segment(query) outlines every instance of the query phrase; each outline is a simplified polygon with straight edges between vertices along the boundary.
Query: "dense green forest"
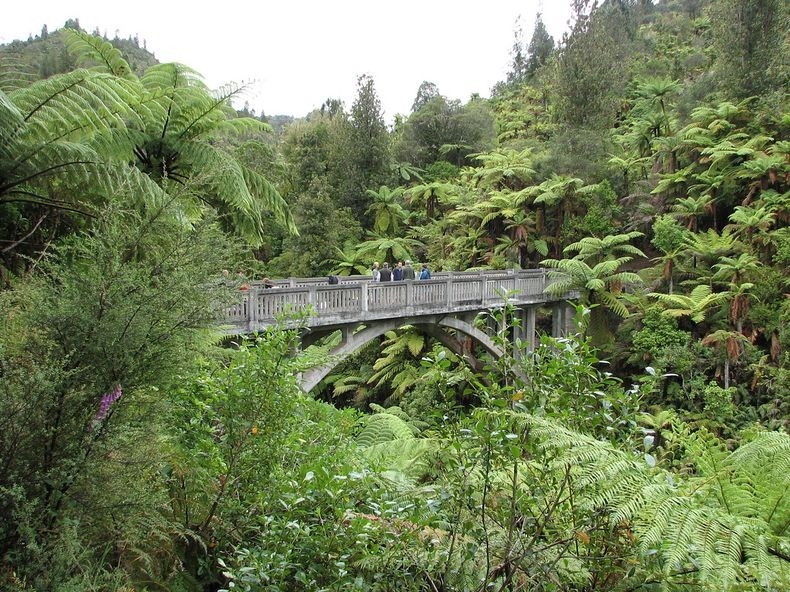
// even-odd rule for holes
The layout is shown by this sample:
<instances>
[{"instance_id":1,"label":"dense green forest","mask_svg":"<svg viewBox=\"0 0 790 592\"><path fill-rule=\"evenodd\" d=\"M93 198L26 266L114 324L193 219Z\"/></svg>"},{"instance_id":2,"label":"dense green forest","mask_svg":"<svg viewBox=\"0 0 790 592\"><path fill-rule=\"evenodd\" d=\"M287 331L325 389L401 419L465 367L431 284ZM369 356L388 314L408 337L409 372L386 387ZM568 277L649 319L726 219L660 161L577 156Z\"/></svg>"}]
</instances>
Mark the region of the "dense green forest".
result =
<instances>
[{"instance_id":1,"label":"dense green forest","mask_svg":"<svg viewBox=\"0 0 790 592\"><path fill-rule=\"evenodd\" d=\"M267 116L243 107L244 85L210 89L188 65L158 62L137 39L110 39L71 20L63 28L0 48L0 589L18 591L531 591L790 590L790 141L790 7L781 0L575 0L573 27L560 41L549 36L538 15L531 40L516 27L509 71L487 98L451 99L429 80L418 86L411 111L386 124L373 77L361 74L352 106L331 97L305 117ZM536 351L483 359L483 372L409 325L391 332L345 362L309 395L299 390L298 374L327 360L328 342L300 349L299 330L282 327L229 342L219 324L223 309L240 298L233 269L249 278L367 274L372 262L408 259L442 270L549 267L555 294L577 289L577 334L571 338L542 337ZM508 353L515 349L504 331L495 337Z\"/></svg>"}]
</instances>

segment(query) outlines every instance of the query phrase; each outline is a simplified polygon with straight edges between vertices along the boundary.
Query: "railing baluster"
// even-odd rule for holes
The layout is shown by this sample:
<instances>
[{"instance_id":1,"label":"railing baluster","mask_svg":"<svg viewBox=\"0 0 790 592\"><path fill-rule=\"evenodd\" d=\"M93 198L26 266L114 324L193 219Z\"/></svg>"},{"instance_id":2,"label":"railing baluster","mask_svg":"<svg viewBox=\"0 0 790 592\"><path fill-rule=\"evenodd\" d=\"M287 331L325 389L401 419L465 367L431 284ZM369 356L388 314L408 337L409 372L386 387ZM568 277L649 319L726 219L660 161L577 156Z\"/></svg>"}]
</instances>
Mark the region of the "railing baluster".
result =
<instances>
[{"instance_id":1,"label":"railing baluster","mask_svg":"<svg viewBox=\"0 0 790 592\"><path fill-rule=\"evenodd\" d=\"M545 295L544 290L548 283L547 271L543 269L517 271L507 270L480 272L438 272L431 281L417 281L373 283L365 276L346 277L340 285L328 285L323 278L292 278L274 281L271 289L252 283L249 290L244 293L240 302L228 308L223 315L227 323L259 329L271 323L286 310L297 311L311 305L317 315L307 322L313 326L353 322L354 316L363 321L400 314L408 316L441 312L473 311L478 308L501 305L501 293L511 292L515 302L529 305L544 302L555 302L566 298L552 298Z\"/></svg>"}]
</instances>

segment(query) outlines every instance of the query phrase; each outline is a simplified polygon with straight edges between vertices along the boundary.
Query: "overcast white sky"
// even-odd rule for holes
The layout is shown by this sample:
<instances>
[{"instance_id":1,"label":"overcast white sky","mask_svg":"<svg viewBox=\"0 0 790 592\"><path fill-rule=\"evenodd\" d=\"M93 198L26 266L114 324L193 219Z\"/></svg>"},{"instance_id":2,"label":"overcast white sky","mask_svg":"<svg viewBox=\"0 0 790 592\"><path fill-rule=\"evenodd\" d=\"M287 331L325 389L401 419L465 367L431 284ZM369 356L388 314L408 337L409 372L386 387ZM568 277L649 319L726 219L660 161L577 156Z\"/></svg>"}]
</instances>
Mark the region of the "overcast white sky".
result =
<instances>
[{"instance_id":1,"label":"overcast white sky","mask_svg":"<svg viewBox=\"0 0 790 592\"><path fill-rule=\"evenodd\" d=\"M35 0L6 9L0 23L0 44L38 34L45 23L52 32L70 18L78 18L83 29L125 37L136 35L161 62L181 62L200 72L213 89L227 82L254 82L245 98L258 113L303 116L329 98L341 98L349 108L355 97L357 76L364 73L372 75L388 121L397 113L408 113L421 81L433 81L446 97L466 101L473 92L488 97L490 89L508 71L515 21L520 14L526 42L531 38L536 12L542 7L544 24L558 42L570 17L569 0L491 0L487 2L456 0L309 0L246 1L224 4L142 0L127 3L110 0Z\"/></svg>"}]
</instances>

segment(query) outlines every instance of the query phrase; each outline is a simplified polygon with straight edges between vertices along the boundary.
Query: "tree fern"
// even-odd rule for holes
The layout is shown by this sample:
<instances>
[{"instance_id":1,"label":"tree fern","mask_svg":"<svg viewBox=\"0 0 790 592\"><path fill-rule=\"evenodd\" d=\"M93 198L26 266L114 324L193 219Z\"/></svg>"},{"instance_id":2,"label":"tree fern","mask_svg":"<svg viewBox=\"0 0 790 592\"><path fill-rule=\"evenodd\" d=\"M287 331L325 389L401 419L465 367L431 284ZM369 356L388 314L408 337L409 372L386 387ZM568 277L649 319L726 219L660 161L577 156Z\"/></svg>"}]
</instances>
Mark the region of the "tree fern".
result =
<instances>
[{"instance_id":1,"label":"tree fern","mask_svg":"<svg viewBox=\"0 0 790 592\"><path fill-rule=\"evenodd\" d=\"M573 467L580 503L607 510L613 525L625 521L631 525L644 554L658 553L664 573L669 578L680 572L688 572L686 576L715 589L734 589L747 583L777 589L790 584L790 538L787 531L790 520L790 436L776 432L755 434L735 452L728 452L716 438L704 432L699 433L688 442L699 473L685 479L651 467L640 459L609 445L575 433L546 419L519 414L515 418L545 450L555 455L555 464Z\"/></svg>"},{"instance_id":2,"label":"tree fern","mask_svg":"<svg viewBox=\"0 0 790 592\"><path fill-rule=\"evenodd\" d=\"M132 190L143 200L162 201L162 190L131 170L126 163L113 158L116 154L98 152L97 147L107 148L115 144L112 138L134 115L130 105L134 100L133 88L126 82L111 76L79 70L48 79L6 95L0 92L0 163L0 201L29 201L53 207L90 213L99 204L125 189Z\"/></svg>"},{"instance_id":3,"label":"tree fern","mask_svg":"<svg viewBox=\"0 0 790 592\"><path fill-rule=\"evenodd\" d=\"M686 316L690 317L693 322L698 323L703 322L710 309L718 305L723 301L725 294L721 293L713 293L708 285L702 284L695 287L689 295L675 294L650 293L649 296L657 299L665 306L664 314L675 317L682 317Z\"/></svg>"},{"instance_id":4,"label":"tree fern","mask_svg":"<svg viewBox=\"0 0 790 592\"><path fill-rule=\"evenodd\" d=\"M292 232L296 234L296 228L287 205L274 186L259 173L246 168L229 154L211 144L211 139L224 135L269 131L267 124L249 119L236 119L230 101L244 91L244 86L229 84L214 92L210 91L196 71L181 64L158 64L148 69L139 80L132 74L119 52L106 41L81 32L70 32L68 36L69 48L80 60L96 64L102 74L128 90L123 102L127 110L116 124L126 134L114 134L112 146L123 148L117 156L123 161L134 161L139 169L148 175L166 191L172 191L171 185L191 183L193 187L190 193L197 199L220 209L242 235L256 245L263 240L263 217L270 212ZM110 106L93 109L103 117L113 112ZM195 203L185 204L186 211L200 212ZM75 107L88 107L74 99ZM196 184L204 190L196 191Z\"/></svg>"}]
</instances>

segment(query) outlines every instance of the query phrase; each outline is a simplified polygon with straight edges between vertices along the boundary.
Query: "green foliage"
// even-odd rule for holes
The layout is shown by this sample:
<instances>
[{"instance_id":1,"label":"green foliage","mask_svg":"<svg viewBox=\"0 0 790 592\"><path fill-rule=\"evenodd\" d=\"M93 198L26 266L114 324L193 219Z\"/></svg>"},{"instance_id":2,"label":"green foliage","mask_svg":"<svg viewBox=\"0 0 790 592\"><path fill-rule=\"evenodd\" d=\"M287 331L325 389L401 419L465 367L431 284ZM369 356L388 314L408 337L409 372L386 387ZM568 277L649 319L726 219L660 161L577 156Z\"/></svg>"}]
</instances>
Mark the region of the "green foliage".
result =
<instances>
[{"instance_id":1,"label":"green foliage","mask_svg":"<svg viewBox=\"0 0 790 592\"><path fill-rule=\"evenodd\" d=\"M206 582L218 577L209 559L216 552L225 553L245 539L247 530L257 528L248 508L254 505L288 452L284 445L287 435L292 431L300 393L293 374L299 369L290 354L296 338L296 332L274 329L248 342L242 342L226 365L188 378L172 393L169 418L173 447L167 472L173 499L173 519L191 532L193 538L183 548L185 567Z\"/></svg>"},{"instance_id":2,"label":"green foliage","mask_svg":"<svg viewBox=\"0 0 790 592\"><path fill-rule=\"evenodd\" d=\"M493 116L486 102L472 98L465 106L458 101L449 100L434 89L429 93L418 94L413 111L403 125L402 132L392 149L399 159L426 169L435 162L450 162L457 167L468 163L470 154L491 148L493 141Z\"/></svg>"},{"instance_id":3,"label":"green foliage","mask_svg":"<svg viewBox=\"0 0 790 592\"><path fill-rule=\"evenodd\" d=\"M523 360L520 367L529 380L511 396L516 409L527 410L534 415L551 417L576 430L615 442L628 442L634 431L641 398L638 385L627 390L623 388L619 380L609 372L598 369L602 364L589 342L575 339L557 340L543 336L537 349Z\"/></svg>"},{"instance_id":4,"label":"green foliage","mask_svg":"<svg viewBox=\"0 0 790 592\"><path fill-rule=\"evenodd\" d=\"M786 3L772 0L754 0L746 1L720 0L715 3L712 12L712 24L717 54L717 72L723 88L732 96L740 98L762 94L773 89L786 87L790 73L787 60L790 50L783 36L787 29L789 15Z\"/></svg>"},{"instance_id":5,"label":"green foliage","mask_svg":"<svg viewBox=\"0 0 790 592\"><path fill-rule=\"evenodd\" d=\"M352 106L349 121L346 149L341 168L344 177L339 184L342 205L349 207L357 219L363 222L368 227L371 220L365 213L368 205L367 190L386 184L391 173L389 144L380 101L376 93L374 81L369 75L363 75L357 79L357 96ZM407 159L399 159L402 161L415 162Z\"/></svg>"},{"instance_id":6,"label":"green foliage","mask_svg":"<svg viewBox=\"0 0 790 592\"><path fill-rule=\"evenodd\" d=\"M107 41L80 31L49 33L7 49L26 51L0 70L0 232L4 291L0 301L0 587L21 590L237 589L258 590L776 590L788 587L788 436L788 347L788 162L786 7L775 2L597 2L575 1L575 28L553 54L539 19L527 54L519 44L510 84L499 84L491 101L474 96L465 104L442 96L432 83L421 84L412 112L387 131L372 79L362 76L350 114L334 98L275 137L248 107L237 113L229 104L244 88L232 85L213 92L187 67L171 64L143 67L124 40ZM547 256L555 294L578 289L586 306L579 328L606 344L619 323L619 356L609 368L584 338L547 339L529 353L509 331L515 311L505 309L496 339L507 355L498 360L462 358L414 329L390 334L332 376L335 402L372 409L371 416L337 409L303 396L293 378L315 360L315 352L295 353L296 333L274 330L215 356L216 314L239 293L220 281L219 269L246 267L219 228L239 232L259 247L253 267L274 275L366 272L372 260L427 259L434 269L531 266ZM658 250L655 269L644 269L642 236ZM625 389L617 377L644 369L639 388ZM287 236L291 210L302 237ZM641 276L653 295L631 291Z\"/></svg>"},{"instance_id":7,"label":"green foliage","mask_svg":"<svg viewBox=\"0 0 790 592\"><path fill-rule=\"evenodd\" d=\"M606 5L596 8L588 14L580 14L575 22L573 30L559 53L555 75L558 94L558 110L562 121L577 127L593 127L607 129L613 123L618 104L618 96L622 95L628 77L629 59L632 55L630 34L635 28L634 10L630 6L621 10L612 6Z\"/></svg>"},{"instance_id":8,"label":"green foliage","mask_svg":"<svg viewBox=\"0 0 790 592\"><path fill-rule=\"evenodd\" d=\"M734 387L722 388L714 382L707 384L703 392L704 410L709 418L725 425L733 419L736 410L733 401L733 396L736 390Z\"/></svg>"},{"instance_id":9,"label":"green foliage","mask_svg":"<svg viewBox=\"0 0 790 592\"><path fill-rule=\"evenodd\" d=\"M663 253L670 253L678 250L684 245L687 234L672 216L668 215L662 215L656 219L653 225L653 237L650 242Z\"/></svg>"},{"instance_id":10,"label":"green foliage","mask_svg":"<svg viewBox=\"0 0 790 592\"><path fill-rule=\"evenodd\" d=\"M665 305L664 314L674 317L689 317L693 322L698 323L703 322L710 311L714 309L722 300L723 294L712 292L709 286L703 284L697 286L687 295L654 293L650 294Z\"/></svg>"},{"instance_id":11,"label":"green foliage","mask_svg":"<svg viewBox=\"0 0 790 592\"><path fill-rule=\"evenodd\" d=\"M332 271L331 262L338 260L338 250L348 244L356 244L361 234L361 228L348 208L338 208L323 186L317 180L309 191L296 197L291 207L295 221L300 231L299 236L287 236L282 239L282 253L266 262L266 274L270 277L318 277L326 275ZM349 270L354 268L354 264L350 265L348 259L344 258L339 262L345 262L344 267ZM367 266L356 265L356 273L362 272Z\"/></svg>"},{"instance_id":12,"label":"green foliage","mask_svg":"<svg viewBox=\"0 0 790 592\"><path fill-rule=\"evenodd\" d=\"M164 444L160 428L161 396L173 383L177 374L192 369L195 358L208 352L220 306L232 299L228 288L220 284L218 270L233 250L221 232L208 221L190 230L165 212L150 212L144 216L117 207L105 210L91 233L72 238L55 249L55 255L42 265L44 273L31 280L24 290L4 293L4 306L9 318L0 335L0 365L10 370L0 373L0 387L3 421L0 454L4 468L0 489L13 494L2 502L3 515L18 518L4 521L0 536L3 555L19 573L41 589L57 589L59 581L68 582L84 573L100 574L113 561L155 562L174 558L173 543L181 531L158 514L166 497L158 477ZM68 553L80 554L80 560L69 564Z\"/></svg>"},{"instance_id":13,"label":"green foliage","mask_svg":"<svg viewBox=\"0 0 790 592\"><path fill-rule=\"evenodd\" d=\"M368 447L378 443L399 440L410 439L414 437L414 428L409 425L406 421L397 415L387 412L381 412L368 416L364 421L364 426L357 437L357 442L364 447Z\"/></svg>"},{"instance_id":14,"label":"green foliage","mask_svg":"<svg viewBox=\"0 0 790 592\"><path fill-rule=\"evenodd\" d=\"M610 235L600 239L593 237L586 237L566 247L564 252L578 252L572 259L546 259L540 263L554 270L550 272L551 284L546 288L546 292L553 295L561 295L572 290L582 291L582 304L593 305L589 328L590 333L597 344L605 343L610 337L611 331L604 316L607 309L621 317L625 317L629 314L621 296L624 286L631 284L638 284L642 281L636 273L620 270L624 265L632 260L632 255L645 256L640 250L628 242L642 235L638 231L626 234Z\"/></svg>"},{"instance_id":15,"label":"green foliage","mask_svg":"<svg viewBox=\"0 0 790 592\"><path fill-rule=\"evenodd\" d=\"M669 316L661 314L660 310L656 308L650 308L642 320L642 328L633 334L632 342L633 352L643 360L649 362L659 357L666 348L683 347L688 344L691 336L688 332L678 329L676 320Z\"/></svg>"},{"instance_id":16,"label":"green foliage","mask_svg":"<svg viewBox=\"0 0 790 592\"><path fill-rule=\"evenodd\" d=\"M102 149L102 145L110 142L117 129L124 126L126 118L135 118L131 107L136 101L135 89L125 80L84 70L76 70L13 91L7 95L0 92L0 209L3 213L3 235L11 239L2 253L7 262L13 255L13 248L22 244L23 253L32 254L32 250L24 244L24 239L40 230L51 240L55 232L52 221L52 212L62 211L67 221L72 213L79 215L81 220L94 215L116 193L131 192L143 203L151 203L160 208L164 200L162 191L146 177L123 162L114 161L112 152ZM14 226L8 227L9 220Z\"/></svg>"},{"instance_id":17,"label":"green foliage","mask_svg":"<svg viewBox=\"0 0 790 592\"><path fill-rule=\"evenodd\" d=\"M77 214L83 218L92 216L117 193L133 194L140 208L160 209L173 200L183 207L176 213L182 221L193 222L213 210L225 215L227 227L236 230L253 242L261 242L264 215L271 211L290 231L295 231L289 209L275 188L257 171L248 168L210 142L220 136L254 128L260 131L267 126L257 120L229 119L229 100L241 90L232 86L211 94L194 71L176 64L153 65L139 80L131 71L118 50L105 41L77 30L66 30L70 47L89 63L98 64L93 70L77 69L0 95L0 207L19 227L2 229L11 239L5 255L41 229L54 234L53 210Z\"/></svg>"}]
</instances>

